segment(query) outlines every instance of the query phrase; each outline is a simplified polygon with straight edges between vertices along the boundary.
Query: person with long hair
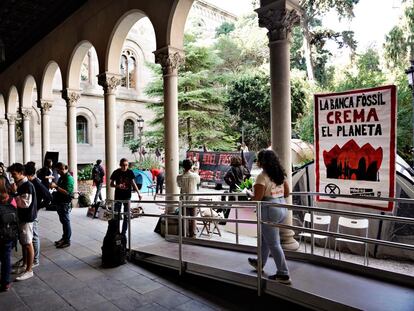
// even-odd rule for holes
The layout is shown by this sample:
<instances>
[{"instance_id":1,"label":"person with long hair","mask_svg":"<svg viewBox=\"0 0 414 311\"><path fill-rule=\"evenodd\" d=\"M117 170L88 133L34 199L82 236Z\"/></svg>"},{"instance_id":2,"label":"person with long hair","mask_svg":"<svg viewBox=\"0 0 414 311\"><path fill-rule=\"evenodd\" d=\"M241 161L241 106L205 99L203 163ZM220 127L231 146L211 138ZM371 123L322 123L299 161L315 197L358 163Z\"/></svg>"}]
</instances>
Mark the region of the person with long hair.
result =
<instances>
[{"instance_id":1,"label":"person with long hair","mask_svg":"<svg viewBox=\"0 0 414 311\"><path fill-rule=\"evenodd\" d=\"M257 201L265 201L271 203L286 203L285 199L290 193L289 186L286 180L286 175L278 157L273 150L261 150L258 154L257 165L263 170L258 176L254 185L254 195L252 200ZM271 252L277 269L276 274L269 276L269 279L277 281L284 284L291 284L290 276L284 253L280 241L279 228L266 224L262 224L262 245L261 251L262 259L262 270L265 265ZM261 206L261 220L276 223L282 223L286 217L287 211L286 207L281 207L270 204L263 203ZM248 258L249 264L258 270L258 261L254 258Z\"/></svg>"}]
</instances>

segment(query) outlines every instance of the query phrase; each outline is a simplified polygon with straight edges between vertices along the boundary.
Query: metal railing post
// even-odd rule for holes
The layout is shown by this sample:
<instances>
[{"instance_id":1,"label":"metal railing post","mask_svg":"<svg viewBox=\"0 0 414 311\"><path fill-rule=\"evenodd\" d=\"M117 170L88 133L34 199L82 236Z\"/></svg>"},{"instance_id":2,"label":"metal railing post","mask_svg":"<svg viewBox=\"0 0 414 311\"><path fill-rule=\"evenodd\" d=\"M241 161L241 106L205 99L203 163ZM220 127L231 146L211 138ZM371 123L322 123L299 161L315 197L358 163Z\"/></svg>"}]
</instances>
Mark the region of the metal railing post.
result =
<instances>
[{"instance_id":1,"label":"metal railing post","mask_svg":"<svg viewBox=\"0 0 414 311\"><path fill-rule=\"evenodd\" d=\"M313 256L314 252L314 234L312 231L311 236L311 253ZM314 211L311 211L311 228L314 229Z\"/></svg>"},{"instance_id":2,"label":"metal railing post","mask_svg":"<svg viewBox=\"0 0 414 311\"><path fill-rule=\"evenodd\" d=\"M257 218L257 264L258 262L257 269L257 292L258 296L261 296L262 288L262 269L263 263L262 265L263 259L261 254L262 242L262 233L261 212L261 202L257 202L256 210Z\"/></svg>"},{"instance_id":3,"label":"metal railing post","mask_svg":"<svg viewBox=\"0 0 414 311\"><path fill-rule=\"evenodd\" d=\"M235 223L236 239L236 244L239 244L239 223L237 222ZM235 215L237 221L238 219L238 209L236 206L235 211ZM238 195L237 197L236 195L236 201L240 200L239 199ZM230 211L231 213L231 208Z\"/></svg>"},{"instance_id":4,"label":"metal railing post","mask_svg":"<svg viewBox=\"0 0 414 311\"><path fill-rule=\"evenodd\" d=\"M131 257L131 223L131 203L132 202L128 201L128 211L127 215L128 219L128 258L130 261ZM125 214L124 217L126 216Z\"/></svg>"},{"instance_id":5,"label":"metal railing post","mask_svg":"<svg viewBox=\"0 0 414 311\"><path fill-rule=\"evenodd\" d=\"M179 203L178 226L178 232L179 250L179 275L181 276L183 272L183 268L182 251L183 234L182 229L182 210L183 206L182 205L182 201L180 201Z\"/></svg>"}]
</instances>

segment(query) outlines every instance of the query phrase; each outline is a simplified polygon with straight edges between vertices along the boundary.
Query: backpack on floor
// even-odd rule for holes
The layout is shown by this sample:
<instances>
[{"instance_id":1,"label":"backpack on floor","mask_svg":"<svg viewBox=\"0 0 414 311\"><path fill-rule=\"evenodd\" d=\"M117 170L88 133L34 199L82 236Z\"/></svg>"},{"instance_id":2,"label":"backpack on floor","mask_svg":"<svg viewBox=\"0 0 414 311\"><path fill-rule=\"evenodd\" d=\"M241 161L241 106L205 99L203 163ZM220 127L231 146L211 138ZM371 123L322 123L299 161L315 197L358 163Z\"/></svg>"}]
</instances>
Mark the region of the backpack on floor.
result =
<instances>
[{"instance_id":1,"label":"backpack on floor","mask_svg":"<svg viewBox=\"0 0 414 311\"><path fill-rule=\"evenodd\" d=\"M18 229L17 210L11 205L0 205L0 241L17 241L18 233Z\"/></svg>"},{"instance_id":2,"label":"backpack on floor","mask_svg":"<svg viewBox=\"0 0 414 311\"><path fill-rule=\"evenodd\" d=\"M126 260L127 251L126 244L127 240L125 234L121 234L119 231L119 218L115 218L108 221L108 227L106 235L103 241L102 252L102 266L107 268L114 267L125 264Z\"/></svg>"}]
</instances>

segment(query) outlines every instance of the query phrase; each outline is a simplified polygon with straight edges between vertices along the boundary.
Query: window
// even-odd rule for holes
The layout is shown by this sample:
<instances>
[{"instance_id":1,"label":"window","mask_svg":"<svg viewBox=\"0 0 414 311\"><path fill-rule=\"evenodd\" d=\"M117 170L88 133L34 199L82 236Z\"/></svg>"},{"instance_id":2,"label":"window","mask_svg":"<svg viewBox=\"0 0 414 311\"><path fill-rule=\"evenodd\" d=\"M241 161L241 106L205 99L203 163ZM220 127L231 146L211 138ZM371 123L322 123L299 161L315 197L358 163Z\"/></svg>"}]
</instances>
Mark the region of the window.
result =
<instances>
[{"instance_id":1,"label":"window","mask_svg":"<svg viewBox=\"0 0 414 311\"><path fill-rule=\"evenodd\" d=\"M124 144L128 144L130 142L135 138L134 123L131 119L127 119L124 123Z\"/></svg>"},{"instance_id":2,"label":"window","mask_svg":"<svg viewBox=\"0 0 414 311\"><path fill-rule=\"evenodd\" d=\"M134 52L133 52L129 50L124 50L121 57L120 72L122 76L121 81L121 86L126 87L131 89L135 89L136 87L136 58Z\"/></svg>"},{"instance_id":3,"label":"window","mask_svg":"<svg viewBox=\"0 0 414 311\"><path fill-rule=\"evenodd\" d=\"M88 123L86 118L82 116L77 116L76 123L77 143L80 144L87 144L88 142Z\"/></svg>"}]
</instances>

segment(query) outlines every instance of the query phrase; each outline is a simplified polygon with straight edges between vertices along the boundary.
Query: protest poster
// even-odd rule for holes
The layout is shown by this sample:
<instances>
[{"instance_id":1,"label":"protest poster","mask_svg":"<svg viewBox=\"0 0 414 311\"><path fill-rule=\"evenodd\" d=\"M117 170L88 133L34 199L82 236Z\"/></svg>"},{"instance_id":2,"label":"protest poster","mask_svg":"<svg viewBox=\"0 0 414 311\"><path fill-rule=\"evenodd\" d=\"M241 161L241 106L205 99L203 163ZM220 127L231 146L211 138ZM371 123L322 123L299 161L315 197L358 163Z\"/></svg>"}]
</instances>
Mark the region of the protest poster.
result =
<instances>
[{"instance_id":1,"label":"protest poster","mask_svg":"<svg viewBox=\"0 0 414 311\"><path fill-rule=\"evenodd\" d=\"M200 164L199 174L202 181L213 182L219 184L224 183L224 176L230 167L231 156L242 156L242 152L211 152L191 151L187 151L187 158L192 159L196 157ZM243 156L246 162L246 165L249 170L251 170L255 156L255 152L243 152Z\"/></svg>"},{"instance_id":2,"label":"protest poster","mask_svg":"<svg viewBox=\"0 0 414 311\"><path fill-rule=\"evenodd\" d=\"M354 195L355 199L344 198L316 197L316 201L338 202L389 211L393 209L393 202L364 200L358 199L359 196L394 197L395 193L396 130L396 87L392 85L368 89L329 94L318 94L314 96L315 103L315 163L316 191L331 194L341 194Z\"/></svg>"}]
</instances>

